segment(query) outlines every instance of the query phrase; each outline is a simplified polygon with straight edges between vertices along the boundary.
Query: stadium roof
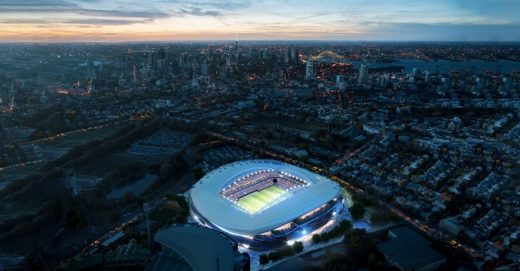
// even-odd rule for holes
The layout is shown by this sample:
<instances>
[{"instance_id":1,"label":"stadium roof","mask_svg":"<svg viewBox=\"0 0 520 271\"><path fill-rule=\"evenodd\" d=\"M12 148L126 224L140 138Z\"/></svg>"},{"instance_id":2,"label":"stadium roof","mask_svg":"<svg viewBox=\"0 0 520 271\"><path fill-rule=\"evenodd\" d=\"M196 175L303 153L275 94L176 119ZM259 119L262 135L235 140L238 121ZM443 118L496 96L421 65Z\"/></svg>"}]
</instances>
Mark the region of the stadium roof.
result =
<instances>
[{"instance_id":1,"label":"stadium roof","mask_svg":"<svg viewBox=\"0 0 520 271\"><path fill-rule=\"evenodd\" d=\"M340 187L329 179L293 165L273 160L246 160L225 165L212 171L206 175L190 190L191 202L198 213L222 230L234 234L251 236L269 231L285 224L319 207L340 194ZM235 204L220 196L219 191L229 180L246 172L265 169L280 170L299 177L308 181L310 185L292 191L288 191L286 199L269 208L253 214L246 213Z\"/></svg>"},{"instance_id":2,"label":"stadium roof","mask_svg":"<svg viewBox=\"0 0 520 271\"><path fill-rule=\"evenodd\" d=\"M162 231L156 234L154 240L169 248L175 252L175 254L183 258L184 262L194 271L234 270L235 256L234 243L220 232L204 227L189 225L175 226ZM171 265L162 263L155 266L153 270L166 270L174 265L182 271L187 267L182 267L178 260L173 260ZM158 265L164 267L159 269Z\"/></svg>"}]
</instances>

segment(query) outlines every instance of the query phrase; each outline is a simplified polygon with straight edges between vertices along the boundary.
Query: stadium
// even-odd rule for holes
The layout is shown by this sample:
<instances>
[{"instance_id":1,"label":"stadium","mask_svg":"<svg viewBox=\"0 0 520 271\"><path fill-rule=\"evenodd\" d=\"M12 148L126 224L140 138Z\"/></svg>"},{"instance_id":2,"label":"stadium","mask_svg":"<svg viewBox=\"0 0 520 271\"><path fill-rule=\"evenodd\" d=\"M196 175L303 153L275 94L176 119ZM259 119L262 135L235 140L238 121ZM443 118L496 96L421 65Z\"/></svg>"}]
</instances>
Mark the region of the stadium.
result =
<instances>
[{"instance_id":1,"label":"stadium","mask_svg":"<svg viewBox=\"0 0 520 271\"><path fill-rule=\"evenodd\" d=\"M292 240L300 238L323 226L333 219L336 214L342 211L344 201L341 197L341 188L329 179L296 166L273 160L246 160L225 165L210 172L194 185L189 192L189 199L193 218L203 225L218 230L227 234L238 242L256 250L270 249Z\"/></svg>"}]
</instances>

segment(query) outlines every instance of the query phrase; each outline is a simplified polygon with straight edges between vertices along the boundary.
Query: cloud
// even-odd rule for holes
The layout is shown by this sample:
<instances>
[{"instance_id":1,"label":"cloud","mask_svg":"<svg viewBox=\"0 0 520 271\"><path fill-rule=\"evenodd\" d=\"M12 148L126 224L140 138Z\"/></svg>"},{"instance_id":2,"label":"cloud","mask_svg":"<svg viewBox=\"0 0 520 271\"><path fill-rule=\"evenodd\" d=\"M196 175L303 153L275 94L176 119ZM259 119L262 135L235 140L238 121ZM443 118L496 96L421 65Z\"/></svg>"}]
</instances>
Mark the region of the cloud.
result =
<instances>
[{"instance_id":1,"label":"cloud","mask_svg":"<svg viewBox=\"0 0 520 271\"><path fill-rule=\"evenodd\" d=\"M170 33L205 37L209 34L217 33L223 37L232 36L236 33L254 38L255 33L259 37L293 38L391 40L520 40L520 17L516 14L520 6L520 0L472 0L470 4L465 0L422 0L418 1L400 0L299 0L290 2L286 0L0 0L0 34L8 29L27 29L27 33L31 33L31 27L64 31L90 27L98 29L97 35L115 31L141 39L155 33L162 33L166 36L171 37ZM143 24L138 26L124 27L124 25ZM106 29L99 26L115 26ZM90 32L82 33L90 36Z\"/></svg>"},{"instance_id":2,"label":"cloud","mask_svg":"<svg viewBox=\"0 0 520 271\"><path fill-rule=\"evenodd\" d=\"M107 19L94 18L90 19L47 19L43 25L41 19L10 19L8 20L0 19L0 24L38 25L41 26L53 26L62 24L65 25L86 25L90 26L101 25L126 25L138 23L144 23L148 21L148 19L136 19L132 20L120 19Z\"/></svg>"},{"instance_id":3,"label":"cloud","mask_svg":"<svg viewBox=\"0 0 520 271\"><path fill-rule=\"evenodd\" d=\"M257 2L261 2L263 1L243 0L218 0L210 1L206 0L196 1L171 0L167 0L168 3L176 4L185 5L193 7L206 8L214 8L222 10L235 10L247 8L251 6Z\"/></svg>"},{"instance_id":4,"label":"cloud","mask_svg":"<svg viewBox=\"0 0 520 271\"><path fill-rule=\"evenodd\" d=\"M332 14L332 12L317 12L310 15L297 18L293 19L290 23L296 23L302 21L306 21L314 19L320 17L326 16Z\"/></svg>"},{"instance_id":5,"label":"cloud","mask_svg":"<svg viewBox=\"0 0 520 271\"><path fill-rule=\"evenodd\" d=\"M0 3L0 14L18 13L22 14L41 13L59 13L63 15L69 13L89 16L104 17L113 17L146 18L150 19L159 18L164 18L170 15L157 9L94 9L86 8L79 4L74 2L69 2L61 0L21 0L17 1L7 0L2 0Z\"/></svg>"},{"instance_id":6,"label":"cloud","mask_svg":"<svg viewBox=\"0 0 520 271\"><path fill-rule=\"evenodd\" d=\"M131 7L121 6L117 7L97 0L83 1L45 0L0 0L0 23L5 24L33 24L38 25L51 24L100 25L125 25L139 23L151 22L157 19L173 17L183 17L187 15L217 17L221 16L221 12L214 10L207 10L196 6L179 8L169 11L164 11L160 10L153 5L146 5L146 7L131 2L125 3ZM88 8L84 6L87 5L93 5L100 8ZM8 17L2 19L2 14L12 14ZM24 15L21 18L11 16L18 14ZM48 16L52 13L56 13L60 15ZM44 14L43 16L37 15L36 14Z\"/></svg>"},{"instance_id":7,"label":"cloud","mask_svg":"<svg viewBox=\"0 0 520 271\"><path fill-rule=\"evenodd\" d=\"M450 24L446 23L434 24L410 23L390 23L388 24L382 24L361 35L360 39L385 40L398 40L441 41L520 41L520 24Z\"/></svg>"},{"instance_id":8,"label":"cloud","mask_svg":"<svg viewBox=\"0 0 520 271\"><path fill-rule=\"evenodd\" d=\"M218 17L222 15L221 12L212 10L201 10L203 9L197 7L193 7L193 8L184 9L180 9L174 12L175 15L180 16L190 15L193 16L203 16Z\"/></svg>"},{"instance_id":9,"label":"cloud","mask_svg":"<svg viewBox=\"0 0 520 271\"><path fill-rule=\"evenodd\" d=\"M165 18L170 17L170 14L160 11L144 11L122 10L112 10L90 9L80 9L73 12L83 15L93 16L106 17L115 17L138 18L146 18L150 19Z\"/></svg>"},{"instance_id":10,"label":"cloud","mask_svg":"<svg viewBox=\"0 0 520 271\"><path fill-rule=\"evenodd\" d=\"M0 13L20 13L43 12L54 12L66 11L78 8L80 7L76 4L60 0L19 0L21 1L13 0L2 0L0 3Z\"/></svg>"}]
</instances>

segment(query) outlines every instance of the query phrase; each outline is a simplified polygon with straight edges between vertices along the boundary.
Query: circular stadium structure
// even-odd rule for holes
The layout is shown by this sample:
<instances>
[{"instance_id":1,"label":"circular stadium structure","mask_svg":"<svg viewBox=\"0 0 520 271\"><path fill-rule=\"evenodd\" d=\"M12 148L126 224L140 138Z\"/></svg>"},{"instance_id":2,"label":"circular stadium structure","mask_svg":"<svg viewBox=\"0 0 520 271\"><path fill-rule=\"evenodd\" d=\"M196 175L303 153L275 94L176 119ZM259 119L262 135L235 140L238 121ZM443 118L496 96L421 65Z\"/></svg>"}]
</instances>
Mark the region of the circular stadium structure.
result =
<instances>
[{"instance_id":1,"label":"circular stadium structure","mask_svg":"<svg viewBox=\"0 0 520 271\"><path fill-rule=\"evenodd\" d=\"M246 160L228 164L211 171L192 187L189 193L189 198L194 218L207 226L224 232L232 237L237 241L257 250L270 249L291 240L300 238L312 232L329 222L343 207L339 185L327 178L293 165L273 160Z\"/></svg>"}]
</instances>

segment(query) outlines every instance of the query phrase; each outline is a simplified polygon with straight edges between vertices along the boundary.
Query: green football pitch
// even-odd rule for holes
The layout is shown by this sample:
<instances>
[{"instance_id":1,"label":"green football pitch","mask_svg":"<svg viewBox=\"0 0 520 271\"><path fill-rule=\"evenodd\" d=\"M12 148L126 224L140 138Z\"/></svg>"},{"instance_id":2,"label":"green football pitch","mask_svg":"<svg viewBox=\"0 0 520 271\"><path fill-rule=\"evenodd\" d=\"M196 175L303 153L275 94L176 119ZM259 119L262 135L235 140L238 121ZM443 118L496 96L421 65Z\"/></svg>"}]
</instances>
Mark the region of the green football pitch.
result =
<instances>
[{"instance_id":1,"label":"green football pitch","mask_svg":"<svg viewBox=\"0 0 520 271\"><path fill-rule=\"evenodd\" d=\"M287 192L283 189L275 185L269 187L260 191L254 192L238 200L238 204L245 209L250 213L255 213L262 209L267 205L273 201L281 197L281 196Z\"/></svg>"}]
</instances>

